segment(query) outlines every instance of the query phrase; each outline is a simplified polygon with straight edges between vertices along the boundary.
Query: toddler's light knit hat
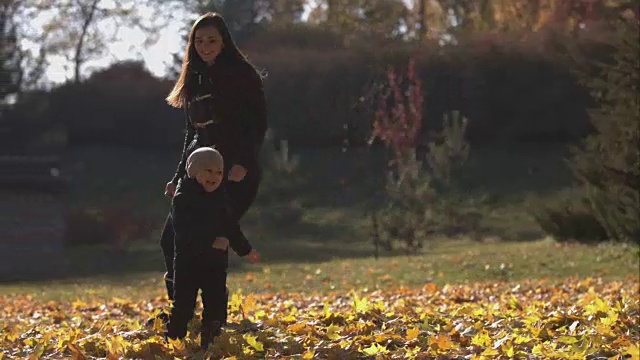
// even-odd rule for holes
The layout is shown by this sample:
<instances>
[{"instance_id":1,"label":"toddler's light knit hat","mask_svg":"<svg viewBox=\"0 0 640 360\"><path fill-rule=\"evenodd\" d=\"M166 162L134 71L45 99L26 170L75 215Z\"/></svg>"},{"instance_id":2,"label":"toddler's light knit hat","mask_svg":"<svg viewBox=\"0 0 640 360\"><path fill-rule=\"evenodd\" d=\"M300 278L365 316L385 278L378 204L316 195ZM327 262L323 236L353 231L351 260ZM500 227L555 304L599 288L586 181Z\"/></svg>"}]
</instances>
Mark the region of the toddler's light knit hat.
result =
<instances>
[{"instance_id":1,"label":"toddler's light knit hat","mask_svg":"<svg viewBox=\"0 0 640 360\"><path fill-rule=\"evenodd\" d=\"M186 163L186 167L187 175L192 178L201 171L207 167L223 167L223 158L219 151L211 147L202 147L195 150L187 159Z\"/></svg>"}]
</instances>

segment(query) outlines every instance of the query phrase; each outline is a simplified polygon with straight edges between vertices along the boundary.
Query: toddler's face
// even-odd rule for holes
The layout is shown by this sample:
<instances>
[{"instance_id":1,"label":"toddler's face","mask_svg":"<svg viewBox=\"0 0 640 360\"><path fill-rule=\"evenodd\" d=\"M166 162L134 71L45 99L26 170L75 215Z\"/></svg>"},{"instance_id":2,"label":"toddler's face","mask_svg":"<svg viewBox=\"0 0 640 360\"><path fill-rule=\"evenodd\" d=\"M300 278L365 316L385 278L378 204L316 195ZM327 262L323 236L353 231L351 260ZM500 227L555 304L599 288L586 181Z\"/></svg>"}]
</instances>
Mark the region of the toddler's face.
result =
<instances>
[{"instance_id":1,"label":"toddler's face","mask_svg":"<svg viewBox=\"0 0 640 360\"><path fill-rule=\"evenodd\" d=\"M196 175L196 179L203 187L207 192L212 192L216 190L220 185L222 181L223 177L223 170L222 165L217 164L213 164L205 167Z\"/></svg>"}]
</instances>

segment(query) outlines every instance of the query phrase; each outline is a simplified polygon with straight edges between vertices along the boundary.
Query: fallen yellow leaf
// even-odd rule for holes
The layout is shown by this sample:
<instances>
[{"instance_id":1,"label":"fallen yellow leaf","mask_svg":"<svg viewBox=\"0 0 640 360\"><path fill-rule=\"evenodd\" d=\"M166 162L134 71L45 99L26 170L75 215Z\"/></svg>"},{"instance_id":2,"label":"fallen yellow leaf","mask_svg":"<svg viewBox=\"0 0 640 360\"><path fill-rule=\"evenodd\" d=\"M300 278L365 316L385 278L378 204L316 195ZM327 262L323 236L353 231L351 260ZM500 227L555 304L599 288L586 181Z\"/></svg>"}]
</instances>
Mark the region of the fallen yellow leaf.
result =
<instances>
[{"instance_id":1,"label":"fallen yellow leaf","mask_svg":"<svg viewBox=\"0 0 640 360\"><path fill-rule=\"evenodd\" d=\"M415 340L418 336L420 332L420 329L415 327L407 329L406 334L406 340L409 341Z\"/></svg>"}]
</instances>

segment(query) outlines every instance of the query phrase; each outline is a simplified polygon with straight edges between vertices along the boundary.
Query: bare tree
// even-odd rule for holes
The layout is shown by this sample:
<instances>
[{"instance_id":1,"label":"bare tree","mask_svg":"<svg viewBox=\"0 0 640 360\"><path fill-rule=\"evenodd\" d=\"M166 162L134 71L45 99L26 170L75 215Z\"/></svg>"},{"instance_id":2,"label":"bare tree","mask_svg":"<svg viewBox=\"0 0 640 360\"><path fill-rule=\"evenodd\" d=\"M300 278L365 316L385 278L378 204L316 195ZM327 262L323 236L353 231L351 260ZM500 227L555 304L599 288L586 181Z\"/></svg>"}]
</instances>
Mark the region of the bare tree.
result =
<instances>
[{"instance_id":1,"label":"bare tree","mask_svg":"<svg viewBox=\"0 0 640 360\"><path fill-rule=\"evenodd\" d=\"M171 11L167 11L169 6L176 6L176 2L165 2L157 0L27 0L22 0L24 4L23 16L27 18L36 16L46 19L40 29L25 29L25 32L41 45L48 55L59 55L65 57L73 66L74 75L72 81L81 82L83 66L89 61L104 56L108 49L108 44L116 39L119 29L126 27L141 29L147 36L147 45L154 43L157 39L157 30L170 20ZM163 16L155 16L162 12Z\"/></svg>"}]
</instances>

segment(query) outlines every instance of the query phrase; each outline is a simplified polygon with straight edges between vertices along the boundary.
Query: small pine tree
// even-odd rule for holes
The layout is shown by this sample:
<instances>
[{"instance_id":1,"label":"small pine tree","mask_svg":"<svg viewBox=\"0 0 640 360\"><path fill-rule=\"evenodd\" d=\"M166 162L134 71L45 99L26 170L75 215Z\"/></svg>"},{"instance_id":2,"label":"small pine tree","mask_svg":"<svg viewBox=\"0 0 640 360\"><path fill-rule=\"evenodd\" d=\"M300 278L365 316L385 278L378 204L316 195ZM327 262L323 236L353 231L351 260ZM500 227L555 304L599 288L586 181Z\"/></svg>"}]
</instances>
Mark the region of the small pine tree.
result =
<instances>
[{"instance_id":1,"label":"small pine tree","mask_svg":"<svg viewBox=\"0 0 640 360\"><path fill-rule=\"evenodd\" d=\"M638 95L640 80L640 46L637 20L628 20L620 23L615 34L614 41L616 50L612 64L599 64L599 75L587 81L599 106L591 112L591 122L595 130L594 134L587 137L581 145L572 149L573 155L570 165L578 182L587 187L587 196L595 218L606 230L610 240L633 240L640 241L640 135L640 103Z\"/></svg>"}]
</instances>

